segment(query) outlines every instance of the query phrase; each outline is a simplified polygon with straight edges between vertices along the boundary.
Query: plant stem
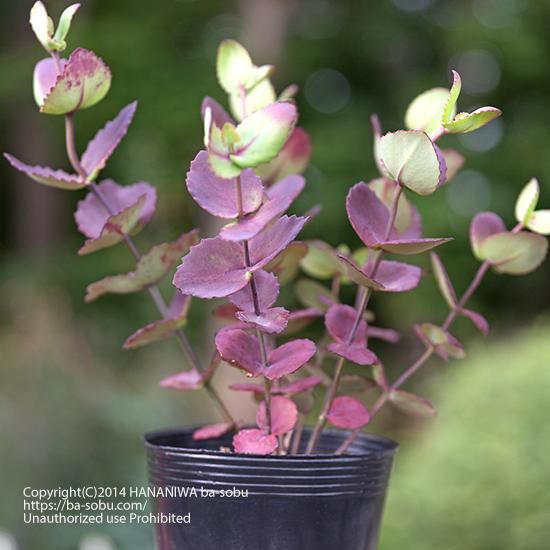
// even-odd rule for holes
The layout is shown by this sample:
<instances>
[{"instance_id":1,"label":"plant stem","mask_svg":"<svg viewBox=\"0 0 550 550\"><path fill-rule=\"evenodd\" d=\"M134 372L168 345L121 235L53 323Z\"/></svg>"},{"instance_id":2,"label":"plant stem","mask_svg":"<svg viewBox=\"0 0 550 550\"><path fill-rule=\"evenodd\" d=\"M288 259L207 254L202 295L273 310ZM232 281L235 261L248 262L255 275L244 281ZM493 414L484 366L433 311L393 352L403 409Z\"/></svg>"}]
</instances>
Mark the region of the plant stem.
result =
<instances>
[{"instance_id":1,"label":"plant stem","mask_svg":"<svg viewBox=\"0 0 550 550\"><path fill-rule=\"evenodd\" d=\"M315 426L311 434L306 450L306 454L311 454L315 449L318 443L323 429L326 423L327 416L338 389L345 361L344 357L339 357L332 382L327 391L323 405ZM351 344L356 335L365 310L368 305L372 292L371 288L366 289L361 287L359 291L359 297L354 322L346 341L346 344ZM387 240L390 236L395 222L399 202L403 189L398 183L392 200L390 210L390 215L385 229L384 240ZM377 252L369 273L369 277L374 278L380 265L383 255L383 250Z\"/></svg>"},{"instance_id":2,"label":"plant stem","mask_svg":"<svg viewBox=\"0 0 550 550\"><path fill-rule=\"evenodd\" d=\"M75 145L74 114L70 113L65 116L65 136L67 156L74 170L86 181L88 175L82 166ZM202 370L200 362L187 337L183 329L179 328L176 334L184 355L191 366L197 370ZM149 285L147 289L159 313L163 319L168 319L168 307L157 285ZM227 420L235 424L235 420L223 402L220 396L212 386L210 381L206 381L205 386L210 396L217 402ZM92 192L103 206L110 216L114 215L117 213L107 198L101 191L98 185L92 182L89 186ZM124 234L124 241L127 246L137 262L142 256L131 236ZM56 62L59 63L58 57Z\"/></svg>"},{"instance_id":3,"label":"plant stem","mask_svg":"<svg viewBox=\"0 0 550 550\"><path fill-rule=\"evenodd\" d=\"M435 351L434 347L430 344L425 350L421 356L412 363L378 399L371 409L371 419L376 415L388 400L391 391L397 390L429 360ZM443 330L447 330L451 327L457 316L479 287L491 264L485 260L479 267L472 281L463 295L455 307L450 311L442 325ZM349 436L336 451L336 454L341 454L345 452L353 442L355 438L361 431L361 429L356 429L351 432Z\"/></svg>"},{"instance_id":4,"label":"plant stem","mask_svg":"<svg viewBox=\"0 0 550 550\"><path fill-rule=\"evenodd\" d=\"M272 430L271 399L271 381L264 377L264 389L266 413L267 434L271 434ZM250 272L250 285L255 316L261 316L261 311L257 287L254 273ZM263 367L268 367L268 361L267 348L264 335L257 327L256 334L259 344ZM243 203L241 179L239 174L236 179L236 191L237 199L238 219L242 218L244 214L243 209ZM242 244L246 268L251 268L250 252L248 240L244 240Z\"/></svg>"}]
</instances>

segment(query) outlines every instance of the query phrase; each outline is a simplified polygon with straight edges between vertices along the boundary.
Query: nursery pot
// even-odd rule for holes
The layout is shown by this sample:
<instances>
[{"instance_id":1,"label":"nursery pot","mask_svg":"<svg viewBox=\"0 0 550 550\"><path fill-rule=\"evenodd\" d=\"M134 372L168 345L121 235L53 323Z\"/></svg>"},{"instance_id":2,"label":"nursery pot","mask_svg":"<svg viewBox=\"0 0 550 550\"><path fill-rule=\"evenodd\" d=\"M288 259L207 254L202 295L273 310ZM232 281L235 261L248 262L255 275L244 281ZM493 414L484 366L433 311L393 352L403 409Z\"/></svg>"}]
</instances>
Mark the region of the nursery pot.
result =
<instances>
[{"instance_id":1,"label":"nursery pot","mask_svg":"<svg viewBox=\"0 0 550 550\"><path fill-rule=\"evenodd\" d=\"M222 447L231 448L231 434L215 439L197 442L192 439L193 427L149 433L145 436L155 524L157 550L376 550L379 530L388 480L397 444L386 438L364 434L357 437L344 456L331 455L344 440L347 434L336 430L324 430L316 455L258 456L237 454L221 451Z\"/></svg>"}]
</instances>

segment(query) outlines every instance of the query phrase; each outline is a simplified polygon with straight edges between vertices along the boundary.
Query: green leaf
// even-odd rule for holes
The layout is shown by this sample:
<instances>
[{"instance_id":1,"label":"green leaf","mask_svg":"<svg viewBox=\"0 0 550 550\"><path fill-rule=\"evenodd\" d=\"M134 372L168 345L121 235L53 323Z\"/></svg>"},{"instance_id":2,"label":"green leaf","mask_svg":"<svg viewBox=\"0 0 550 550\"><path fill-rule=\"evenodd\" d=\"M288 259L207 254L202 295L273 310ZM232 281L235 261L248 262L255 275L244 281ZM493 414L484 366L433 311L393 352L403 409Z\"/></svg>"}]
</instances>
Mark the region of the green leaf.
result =
<instances>
[{"instance_id":1,"label":"green leaf","mask_svg":"<svg viewBox=\"0 0 550 550\"><path fill-rule=\"evenodd\" d=\"M267 106L253 113L242 121L236 128L240 138L239 142L235 145L234 153L230 155L230 159L240 168L253 168L274 158L283 147L297 119L297 111L294 104L286 102L278 102Z\"/></svg>"},{"instance_id":2,"label":"green leaf","mask_svg":"<svg viewBox=\"0 0 550 550\"><path fill-rule=\"evenodd\" d=\"M384 286L373 279L364 274L355 263L354 261L342 255L338 255L338 259L340 262L345 274L349 280L360 286L371 289L375 291L380 291L384 289Z\"/></svg>"},{"instance_id":3,"label":"green leaf","mask_svg":"<svg viewBox=\"0 0 550 550\"><path fill-rule=\"evenodd\" d=\"M428 135L432 135L440 129L442 124L443 110L449 97L449 89L438 87L426 91L415 98L409 106L406 112L405 119L406 128L413 130L425 131Z\"/></svg>"},{"instance_id":4,"label":"green leaf","mask_svg":"<svg viewBox=\"0 0 550 550\"><path fill-rule=\"evenodd\" d=\"M66 44L65 40L67 36L70 29L73 17L80 7L80 4L76 3L66 8L63 12L61 16L55 33L53 37L53 41L58 45L57 50L62 51L66 48Z\"/></svg>"},{"instance_id":5,"label":"green leaf","mask_svg":"<svg viewBox=\"0 0 550 550\"><path fill-rule=\"evenodd\" d=\"M447 101L443 110L442 122L443 126L448 123L452 121L455 115L457 102L461 91L461 78L458 72L452 70L453 79L453 83L451 88L449 94Z\"/></svg>"},{"instance_id":6,"label":"green leaf","mask_svg":"<svg viewBox=\"0 0 550 550\"><path fill-rule=\"evenodd\" d=\"M183 296L180 294L175 297L170 306L169 317L165 319L154 321L141 328L127 338L123 345L123 349L133 349L168 338L176 334L182 327L186 325L188 312L192 299L188 296ZM215 359L208 368L215 368Z\"/></svg>"},{"instance_id":7,"label":"green leaf","mask_svg":"<svg viewBox=\"0 0 550 550\"><path fill-rule=\"evenodd\" d=\"M404 186L421 195L428 195L434 192L442 181L442 171L437 153L434 144L424 132L418 131L400 131L392 133L388 133L383 136L379 145L380 158L389 177Z\"/></svg>"},{"instance_id":8,"label":"green leaf","mask_svg":"<svg viewBox=\"0 0 550 550\"><path fill-rule=\"evenodd\" d=\"M37 1L32 7L30 11L30 24L35 35L38 40L47 51L50 51L51 36L53 33L51 22L46 9L44 5L41 1Z\"/></svg>"},{"instance_id":9,"label":"green leaf","mask_svg":"<svg viewBox=\"0 0 550 550\"><path fill-rule=\"evenodd\" d=\"M151 248L138 262L135 271L125 274L107 277L88 286L85 301L90 303L106 293L125 294L139 291L149 286L155 284L171 271L191 246L199 242L197 229L184 234L178 240L168 243L162 243Z\"/></svg>"},{"instance_id":10,"label":"green leaf","mask_svg":"<svg viewBox=\"0 0 550 550\"><path fill-rule=\"evenodd\" d=\"M550 210L540 210L534 212L531 217L527 226L530 230L541 235L550 235Z\"/></svg>"},{"instance_id":11,"label":"green leaf","mask_svg":"<svg viewBox=\"0 0 550 550\"><path fill-rule=\"evenodd\" d=\"M465 357L465 353L463 347L457 339L444 329L432 323L425 323L414 327L417 333L417 334L428 346L432 346L437 354L446 360L450 357L457 359L461 359Z\"/></svg>"},{"instance_id":12,"label":"green leaf","mask_svg":"<svg viewBox=\"0 0 550 550\"><path fill-rule=\"evenodd\" d=\"M384 366L380 363L379 363L372 366L373 379L382 390L387 390L389 385L385 372Z\"/></svg>"},{"instance_id":13,"label":"green leaf","mask_svg":"<svg viewBox=\"0 0 550 550\"><path fill-rule=\"evenodd\" d=\"M234 93L230 94L229 99L230 108L233 115L237 121L241 121L247 116L264 107L275 102L277 98L274 87L268 79L266 79L259 83L247 93Z\"/></svg>"},{"instance_id":14,"label":"green leaf","mask_svg":"<svg viewBox=\"0 0 550 550\"><path fill-rule=\"evenodd\" d=\"M120 242L135 229L138 227L143 207L146 201L146 195L142 195L135 204L110 217L103 229L99 237L87 240L83 246L79 249L78 254L83 255L91 253L114 245Z\"/></svg>"},{"instance_id":15,"label":"green leaf","mask_svg":"<svg viewBox=\"0 0 550 550\"><path fill-rule=\"evenodd\" d=\"M437 253L432 252L430 255L434 275L439 288L445 300L452 310L455 308L458 302L456 294L447 272Z\"/></svg>"},{"instance_id":16,"label":"green leaf","mask_svg":"<svg viewBox=\"0 0 550 550\"><path fill-rule=\"evenodd\" d=\"M295 283L294 288L295 293L300 302L306 307L313 308L323 311L327 311L331 303L339 303L338 298L327 288L323 285L314 281L306 279L301 279Z\"/></svg>"},{"instance_id":17,"label":"green leaf","mask_svg":"<svg viewBox=\"0 0 550 550\"><path fill-rule=\"evenodd\" d=\"M216 67L218 80L222 88L228 93L238 93L248 80L254 68L251 58L246 49L239 43L233 40L227 39L221 42L218 50Z\"/></svg>"},{"instance_id":18,"label":"green leaf","mask_svg":"<svg viewBox=\"0 0 550 550\"><path fill-rule=\"evenodd\" d=\"M337 258L337 251L323 241L319 240L311 240L305 242L309 249L306 255L300 262L301 268L310 276L320 279L330 279L341 273L341 265Z\"/></svg>"},{"instance_id":19,"label":"green leaf","mask_svg":"<svg viewBox=\"0 0 550 550\"><path fill-rule=\"evenodd\" d=\"M508 232L499 233L489 236L481 243L479 251L481 258L491 263L495 271L506 274L519 275L529 273L538 267L542 262L546 256L548 247L547 239L540 235L524 231L516 233Z\"/></svg>"},{"instance_id":20,"label":"green leaf","mask_svg":"<svg viewBox=\"0 0 550 550\"><path fill-rule=\"evenodd\" d=\"M400 390L393 390L388 394L388 398L391 403L399 409L408 414L419 416L435 416L437 413L433 405L430 401L412 393Z\"/></svg>"},{"instance_id":21,"label":"green leaf","mask_svg":"<svg viewBox=\"0 0 550 550\"><path fill-rule=\"evenodd\" d=\"M93 52L79 48L74 50L54 86L45 98L40 110L42 113L60 115L91 107L105 97L110 88L111 82L111 73L108 67Z\"/></svg>"},{"instance_id":22,"label":"green leaf","mask_svg":"<svg viewBox=\"0 0 550 550\"><path fill-rule=\"evenodd\" d=\"M486 106L478 109L471 113L466 113L462 112L457 114L451 122L444 124L445 129L450 133L466 133L474 131L484 126L502 114L501 110L495 107Z\"/></svg>"},{"instance_id":23,"label":"green leaf","mask_svg":"<svg viewBox=\"0 0 550 550\"><path fill-rule=\"evenodd\" d=\"M526 226L528 226L529 221L537 205L540 194L540 190L538 181L536 178L532 178L525 186L518 197L515 207L515 215L518 222Z\"/></svg>"}]
</instances>

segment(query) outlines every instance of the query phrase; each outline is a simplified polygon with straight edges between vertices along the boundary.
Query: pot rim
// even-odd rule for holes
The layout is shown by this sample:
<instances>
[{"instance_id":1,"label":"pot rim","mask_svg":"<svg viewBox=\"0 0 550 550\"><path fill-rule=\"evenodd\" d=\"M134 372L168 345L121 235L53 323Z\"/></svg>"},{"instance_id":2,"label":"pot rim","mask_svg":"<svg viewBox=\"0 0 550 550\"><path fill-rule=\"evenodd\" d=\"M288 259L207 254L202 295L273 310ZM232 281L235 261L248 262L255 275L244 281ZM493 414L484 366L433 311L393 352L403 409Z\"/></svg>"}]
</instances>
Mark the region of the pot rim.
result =
<instances>
[{"instance_id":1,"label":"pot rim","mask_svg":"<svg viewBox=\"0 0 550 550\"><path fill-rule=\"evenodd\" d=\"M145 447L149 450L161 450L167 453L173 453L180 458L184 457L194 459L210 457L222 460L228 460L237 458L265 464L291 461L295 464L302 463L310 463L314 461L318 463L329 463L335 461L353 462L375 456L379 457L388 456L393 456L399 447L398 443L384 436L368 433L360 433L350 448L352 453L339 455L319 453L308 455L303 454L289 455L259 455L230 452L205 448L200 448L201 442L197 441L197 447L184 447L175 445L155 443L155 440L188 434L202 426L194 425L192 426L174 427L150 431L145 433L144 438ZM331 428L323 430L322 437L340 438L343 440L350 430L341 430ZM306 427L303 433L308 433L312 428Z\"/></svg>"}]
</instances>

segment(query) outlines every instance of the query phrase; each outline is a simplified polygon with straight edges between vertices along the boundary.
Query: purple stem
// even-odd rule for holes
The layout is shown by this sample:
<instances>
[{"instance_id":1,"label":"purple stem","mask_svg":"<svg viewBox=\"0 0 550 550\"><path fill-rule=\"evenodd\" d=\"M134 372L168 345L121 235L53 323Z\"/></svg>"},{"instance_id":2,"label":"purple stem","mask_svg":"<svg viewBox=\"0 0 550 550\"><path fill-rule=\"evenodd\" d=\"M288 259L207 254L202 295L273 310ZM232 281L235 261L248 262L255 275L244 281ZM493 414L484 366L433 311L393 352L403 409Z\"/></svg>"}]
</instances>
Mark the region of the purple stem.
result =
<instances>
[{"instance_id":1,"label":"purple stem","mask_svg":"<svg viewBox=\"0 0 550 550\"><path fill-rule=\"evenodd\" d=\"M311 454L315 449L318 443L323 429L326 423L326 418L337 392L345 362L344 357L339 357L332 382L327 391L322 409L307 445L306 454ZM352 342L355 337L365 310L372 294L372 290L361 287L359 291L359 296L354 323L346 341L348 345ZM395 222L399 202L403 189L398 183L390 208L390 215L385 229L384 240L389 238ZM374 278L380 265L384 253L381 249L377 254L369 273L369 277Z\"/></svg>"},{"instance_id":2,"label":"purple stem","mask_svg":"<svg viewBox=\"0 0 550 550\"><path fill-rule=\"evenodd\" d=\"M65 115L65 126L66 148L68 158L74 170L86 181L88 175L80 162L75 145L74 117L73 113ZM186 358L195 369L201 370L201 366L199 360L192 347L184 331L180 327L176 334L179 342ZM156 306L159 313L163 319L168 318L168 308L157 285L149 285L147 289ZM235 424L235 420L218 394L209 381L204 384L209 394L218 404L221 410L228 420ZM95 183L90 183L91 190L110 215L116 214L115 210ZM124 235L124 240L127 246L136 260L139 261L142 257L140 252L132 238L128 235Z\"/></svg>"},{"instance_id":3,"label":"purple stem","mask_svg":"<svg viewBox=\"0 0 550 550\"><path fill-rule=\"evenodd\" d=\"M272 384L270 380L264 377L264 389L266 409L266 421L268 435L272 430L271 399L271 388ZM256 283L254 273L250 273L250 284L255 316L261 315L261 310L259 302L258 292ZM255 332L259 342L263 366L267 368L268 361L266 345L264 335L258 328ZM238 209L238 219L243 218L243 203L241 179L239 174L236 180L237 205ZM251 265L248 239L242 242L246 268L252 267Z\"/></svg>"},{"instance_id":4,"label":"purple stem","mask_svg":"<svg viewBox=\"0 0 550 550\"><path fill-rule=\"evenodd\" d=\"M421 356L401 374L389 388L380 396L371 409L371 419L376 415L388 400L390 392L398 389L426 363L433 354L435 349L431 344L425 350ZM457 316L479 287L491 264L486 261L481 264L472 281L460 300L454 308L450 311L441 327L446 331L450 328ZM357 429L352 431L348 437L337 450L335 454L341 454L345 452L353 442L355 438L361 431L361 429Z\"/></svg>"}]
</instances>

